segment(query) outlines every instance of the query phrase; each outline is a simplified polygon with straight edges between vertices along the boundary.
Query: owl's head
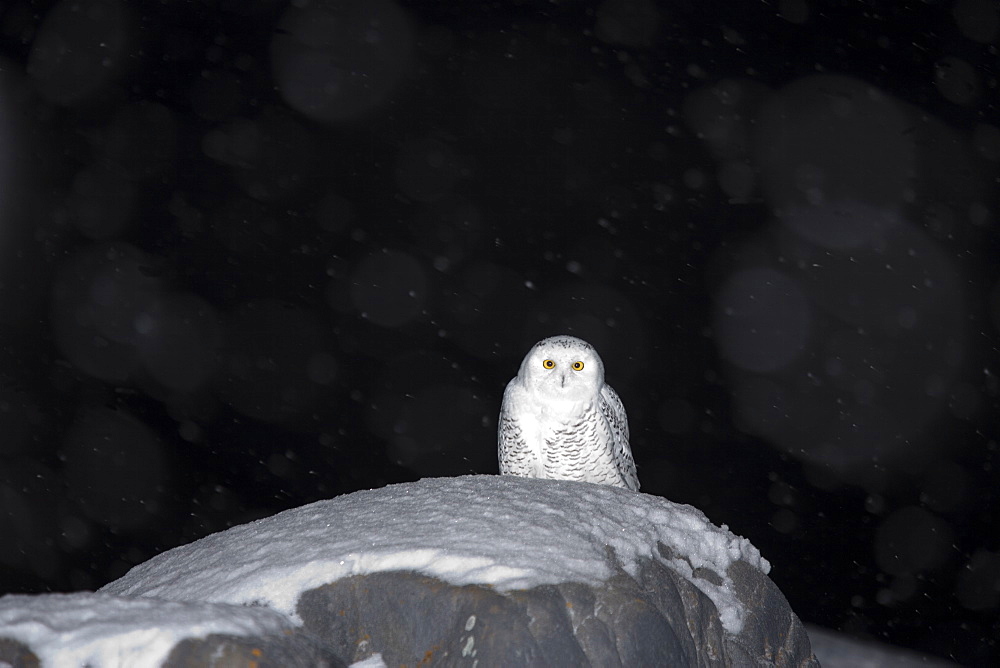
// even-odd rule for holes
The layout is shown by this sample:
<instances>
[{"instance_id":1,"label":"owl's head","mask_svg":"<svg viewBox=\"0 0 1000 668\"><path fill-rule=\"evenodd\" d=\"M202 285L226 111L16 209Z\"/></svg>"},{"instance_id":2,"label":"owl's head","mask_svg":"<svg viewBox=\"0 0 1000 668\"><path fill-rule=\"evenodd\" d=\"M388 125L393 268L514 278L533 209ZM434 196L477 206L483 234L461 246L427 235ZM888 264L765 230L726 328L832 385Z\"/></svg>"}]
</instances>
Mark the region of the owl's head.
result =
<instances>
[{"instance_id":1,"label":"owl's head","mask_svg":"<svg viewBox=\"0 0 1000 668\"><path fill-rule=\"evenodd\" d=\"M566 335L561 335L544 339L535 344L525 357L521 365L518 376L521 381L530 391L543 393L554 398L577 401L591 399L597 395L604 383L604 368L602 360L592 345L578 338Z\"/></svg>"}]
</instances>

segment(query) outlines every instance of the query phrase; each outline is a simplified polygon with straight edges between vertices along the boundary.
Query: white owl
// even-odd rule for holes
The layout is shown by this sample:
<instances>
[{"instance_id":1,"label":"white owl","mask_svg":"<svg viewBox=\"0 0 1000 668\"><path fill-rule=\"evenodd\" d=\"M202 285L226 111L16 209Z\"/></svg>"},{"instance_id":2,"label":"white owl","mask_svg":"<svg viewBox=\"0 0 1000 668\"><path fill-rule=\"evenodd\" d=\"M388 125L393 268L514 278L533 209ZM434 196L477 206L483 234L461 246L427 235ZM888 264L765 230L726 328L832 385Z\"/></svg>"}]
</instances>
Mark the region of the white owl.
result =
<instances>
[{"instance_id":1,"label":"white owl","mask_svg":"<svg viewBox=\"0 0 1000 668\"><path fill-rule=\"evenodd\" d=\"M603 362L592 345L576 337L563 335L544 339L535 344L524 358L517 376L509 382L504 393L498 424L498 455L501 474L540 478L577 480L622 487L635 491L640 488L629 443L629 433L625 409L616 392L604 382Z\"/></svg>"}]
</instances>

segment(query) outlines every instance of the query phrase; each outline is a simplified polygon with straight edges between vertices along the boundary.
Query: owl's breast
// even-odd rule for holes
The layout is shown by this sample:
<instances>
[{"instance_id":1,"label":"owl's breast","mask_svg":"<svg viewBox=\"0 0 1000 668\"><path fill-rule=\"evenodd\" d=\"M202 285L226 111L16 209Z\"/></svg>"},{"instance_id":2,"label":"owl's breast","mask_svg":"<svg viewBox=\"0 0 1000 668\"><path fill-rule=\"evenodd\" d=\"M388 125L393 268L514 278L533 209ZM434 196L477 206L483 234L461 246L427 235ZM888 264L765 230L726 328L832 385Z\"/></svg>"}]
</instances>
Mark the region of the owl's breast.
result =
<instances>
[{"instance_id":1,"label":"owl's breast","mask_svg":"<svg viewBox=\"0 0 1000 668\"><path fill-rule=\"evenodd\" d=\"M549 398L535 403L539 421L546 424L562 425L578 421L585 416L593 412L594 401L561 400Z\"/></svg>"}]
</instances>

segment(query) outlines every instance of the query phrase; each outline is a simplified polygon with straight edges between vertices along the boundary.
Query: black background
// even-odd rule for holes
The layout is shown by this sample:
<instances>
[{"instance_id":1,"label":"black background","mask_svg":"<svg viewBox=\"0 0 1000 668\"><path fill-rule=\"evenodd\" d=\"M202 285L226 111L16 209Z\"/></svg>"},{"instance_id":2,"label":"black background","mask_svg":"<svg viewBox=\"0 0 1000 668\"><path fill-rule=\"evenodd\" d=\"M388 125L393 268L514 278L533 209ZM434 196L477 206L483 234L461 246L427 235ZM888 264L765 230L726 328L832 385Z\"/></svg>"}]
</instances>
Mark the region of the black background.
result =
<instances>
[{"instance_id":1,"label":"black background","mask_svg":"<svg viewBox=\"0 0 1000 668\"><path fill-rule=\"evenodd\" d=\"M342 493L430 476L495 473L495 427L500 395L529 346L544 336L566 331L594 342L628 411L642 491L693 505L754 543L773 564L772 576L802 620L978 665L997 660L1000 536L996 511L997 365L997 11L989 2L469 2L319 2L330 22L294 22L309 10L269 1L14 3L0 5L0 97L5 125L0 190L0 593L93 590L161 551L254 518ZM839 431L804 417L786 438L775 438L738 392L762 387L727 347L725 317L740 269L763 265L783 274L822 312L825 298L802 265L790 264L758 128L766 115L780 130L783 120L766 101L815 77L852 91L874 90L904 109L916 150L898 230L941 261L938 273L916 264L912 275L943 278L941 320L922 318L869 344L890 362L857 393L803 393L818 414L861 393L880 411ZM816 343L851 318L831 308L810 319L800 364L775 370L773 379L820 378L801 364L834 371ZM339 80L292 81L280 63L305 42ZM713 104L736 90L733 127L749 136L713 143ZM819 252L832 266L890 253L875 242ZM892 282L872 272L840 284L846 304ZM959 350L932 382L922 360L943 348ZM324 89L319 106L303 107L290 89ZM742 165L745 189L725 185L726 164ZM771 335L784 335L786 321L765 316Z\"/></svg>"}]
</instances>

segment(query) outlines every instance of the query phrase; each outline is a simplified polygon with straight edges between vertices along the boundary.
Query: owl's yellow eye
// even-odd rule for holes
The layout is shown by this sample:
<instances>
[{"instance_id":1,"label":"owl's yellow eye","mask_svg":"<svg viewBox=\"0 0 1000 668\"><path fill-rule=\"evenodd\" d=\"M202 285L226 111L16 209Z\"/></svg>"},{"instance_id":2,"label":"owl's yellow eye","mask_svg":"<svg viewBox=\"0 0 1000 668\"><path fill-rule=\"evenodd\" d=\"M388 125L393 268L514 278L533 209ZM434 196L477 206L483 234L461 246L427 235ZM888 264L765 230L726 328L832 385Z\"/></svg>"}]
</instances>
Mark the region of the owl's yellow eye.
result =
<instances>
[{"instance_id":1,"label":"owl's yellow eye","mask_svg":"<svg viewBox=\"0 0 1000 668\"><path fill-rule=\"evenodd\" d=\"M576 371L581 371L584 367L584 363L581 361L575 361L572 365L572 369Z\"/></svg>"},{"instance_id":2,"label":"owl's yellow eye","mask_svg":"<svg viewBox=\"0 0 1000 668\"><path fill-rule=\"evenodd\" d=\"M550 359L547 359L542 362L542 366L547 369L551 369L555 367L556 365L554 361Z\"/></svg>"}]
</instances>

